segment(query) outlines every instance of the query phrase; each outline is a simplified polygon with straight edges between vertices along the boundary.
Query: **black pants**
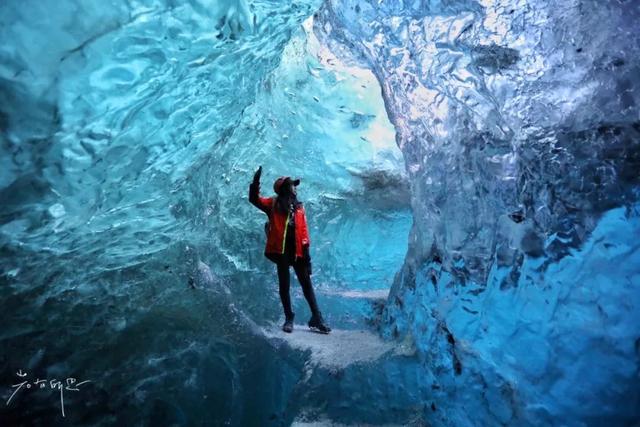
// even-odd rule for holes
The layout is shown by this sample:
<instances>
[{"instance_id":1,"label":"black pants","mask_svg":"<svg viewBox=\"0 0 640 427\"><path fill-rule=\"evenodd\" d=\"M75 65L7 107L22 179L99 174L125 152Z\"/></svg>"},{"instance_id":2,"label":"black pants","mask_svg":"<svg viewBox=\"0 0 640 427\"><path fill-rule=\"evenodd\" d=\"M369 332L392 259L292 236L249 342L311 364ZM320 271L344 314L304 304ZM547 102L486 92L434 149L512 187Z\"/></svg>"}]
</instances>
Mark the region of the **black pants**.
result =
<instances>
[{"instance_id":1,"label":"black pants","mask_svg":"<svg viewBox=\"0 0 640 427\"><path fill-rule=\"evenodd\" d=\"M303 260L299 260L293 263L283 261L277 262L277 268L279 283L279 292L285 315L287 318L291 318L293 314L291 306L291 301L289 292L290 286L290 275L289 266L292 265L303 291L306 300L309 305L312 315L320 315L310 277L306 262Z\"/></svg>"}]
</instances>

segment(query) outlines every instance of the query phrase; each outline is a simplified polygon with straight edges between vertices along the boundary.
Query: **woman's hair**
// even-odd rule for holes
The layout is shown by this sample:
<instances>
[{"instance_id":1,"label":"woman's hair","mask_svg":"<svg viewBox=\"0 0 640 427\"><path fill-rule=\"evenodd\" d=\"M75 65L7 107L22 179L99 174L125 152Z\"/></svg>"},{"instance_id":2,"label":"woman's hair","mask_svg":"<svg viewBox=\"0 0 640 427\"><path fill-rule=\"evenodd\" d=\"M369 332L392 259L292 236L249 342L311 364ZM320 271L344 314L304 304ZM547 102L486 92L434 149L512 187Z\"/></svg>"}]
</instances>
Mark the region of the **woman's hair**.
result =
<instances>
[{"instance_id":1,"label":"woman's hair","mask_svg":"<svg viewBox=\"0 0 640 427\"><path fill-rule=\"evenodd\" d=\"M283 184L279 193L276 199L276 210L282 213L286 213L288 211L289 205L293 203L295 207L300 204L296 196L290 191L291 185L290 180L286 180Z\"/></svg>"}]
</instances>

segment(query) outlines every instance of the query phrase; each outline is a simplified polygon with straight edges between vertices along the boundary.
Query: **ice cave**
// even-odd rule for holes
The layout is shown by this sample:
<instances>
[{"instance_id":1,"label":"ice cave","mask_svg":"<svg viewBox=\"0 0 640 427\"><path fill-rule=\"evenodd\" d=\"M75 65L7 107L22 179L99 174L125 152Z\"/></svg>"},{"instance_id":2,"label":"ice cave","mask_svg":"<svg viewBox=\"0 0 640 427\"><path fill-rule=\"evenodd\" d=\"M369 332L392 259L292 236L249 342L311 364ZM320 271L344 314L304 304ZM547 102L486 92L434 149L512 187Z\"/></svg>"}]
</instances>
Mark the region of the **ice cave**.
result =
<instances>
[{"instance_id":1,"label":"ice cave","mask_svg":"<svg viewBox=\"0 0 640 427\"><path fill-rule=\"evenodd\" d=\"M4 0L0 5L0 385L0 426L525 426L640 426L640 0ZM279 265L265 256L265 233L276 233L276 203L296 188L298 197L286 221L303 205L309 240L280 240L306 273L330 333L320 333L307 325L311 315L306 288L291 269L292 333L285 332ZM260 196L275 201L267 215L252 206L248 189L261 165ZM299 185L273 186L284 176L301 180ZM284 225L300 239L300 219Z\"/></svg>"}]
</instances>

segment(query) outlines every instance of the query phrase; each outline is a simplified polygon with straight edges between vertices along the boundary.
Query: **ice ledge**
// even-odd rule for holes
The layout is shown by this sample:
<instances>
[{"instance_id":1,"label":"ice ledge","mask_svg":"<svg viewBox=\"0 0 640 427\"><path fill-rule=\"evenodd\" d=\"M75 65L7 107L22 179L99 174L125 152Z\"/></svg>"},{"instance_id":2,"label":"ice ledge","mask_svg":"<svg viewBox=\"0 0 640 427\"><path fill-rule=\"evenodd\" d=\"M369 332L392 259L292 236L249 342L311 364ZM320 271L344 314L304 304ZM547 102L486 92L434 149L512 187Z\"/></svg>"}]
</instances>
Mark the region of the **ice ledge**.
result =
<instances>
[{"instance_id":1,"label":"ice ledge","mask_svg":"<svg viewBox=\"0 0 640 427\"><path fill-rule=\"evenodd\" d=\"M347 290L343 291L339 290L327 290L322 292L323 294L328 295L335 295L340 296L346 298L357 299L380 300L387 300L389 293L389 289L367 290Z\"/></svg>"},{"instance_id":2,"label":"ice ledge","mask_svg":"<svg viewBox=\"0 0 640 427\"><path fill-rule=\"evenodd\" d=\"M327 418L324 418L319 420L313 421L295 420L291 426L292 427L349 427L353 426L364 427L401 427L401 424L384 424L380 425L376 424L346 424L335 422Z\"/></svg>"},{"instance_id":3,"label":"ice ledge","mask_svg":"<svg viewBox=\"0 0 640 427\"><path fill-rule=\"evenodd\" d=\"M366 363L374 361L391 351L397 346L392 342L385 342L379 336L364 330L347 330L333 329L330 334L320 334L312 331L305 325L295 323L293 333L286 333L282 331L279 325L274 324L262 330L267 339L284 341L291 349L303 352L309 350L310 354L307 364L309 368L318 367L324 367L332 370L343 369L352 364L359 363Z\"/></svg>"}]
</instances>

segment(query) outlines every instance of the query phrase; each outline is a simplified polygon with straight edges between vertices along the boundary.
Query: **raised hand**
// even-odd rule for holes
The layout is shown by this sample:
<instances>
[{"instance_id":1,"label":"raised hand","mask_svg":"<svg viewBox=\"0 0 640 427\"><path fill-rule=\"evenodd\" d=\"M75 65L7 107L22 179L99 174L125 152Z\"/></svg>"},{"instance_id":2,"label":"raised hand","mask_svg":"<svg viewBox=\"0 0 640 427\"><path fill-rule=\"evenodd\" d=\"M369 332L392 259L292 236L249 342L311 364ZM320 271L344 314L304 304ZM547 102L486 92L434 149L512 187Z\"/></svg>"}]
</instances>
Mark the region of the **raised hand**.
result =
<instances>
[{"instance_id":1,"label":"raised hand","mask_svg":"<svg viewBox=\"0 0 640 427\"><path fill-rule=\"evenodd\" d=\"M253 178L253 182L255 183L259 183L261 175L262 170L262 166L259 166L259 167L256 171Z\"/></svg>"}]
</instances>

